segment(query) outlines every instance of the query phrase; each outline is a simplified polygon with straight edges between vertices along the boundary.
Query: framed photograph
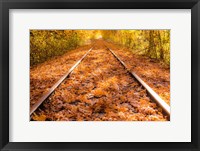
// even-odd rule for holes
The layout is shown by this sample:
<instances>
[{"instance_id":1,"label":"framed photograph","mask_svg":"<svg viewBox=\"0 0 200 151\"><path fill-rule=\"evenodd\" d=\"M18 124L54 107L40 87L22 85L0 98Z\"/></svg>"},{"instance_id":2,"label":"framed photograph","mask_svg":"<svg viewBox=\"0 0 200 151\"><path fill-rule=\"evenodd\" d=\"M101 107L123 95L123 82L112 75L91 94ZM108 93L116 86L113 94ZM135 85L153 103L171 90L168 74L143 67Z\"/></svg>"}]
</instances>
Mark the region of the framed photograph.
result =
<instances>
[{"instance_id":1,"label":"framed photograph","mask_svg":"<svg viewBox=\"0 0 200 151\"><path fill-rule=\"evenodd\" d=\"M59 0L1 0L0 5L1 45L0 57L1 89L0 94L1 136L1 150L145 150L200 150L199 110L200 106L198 93L199 81L199 15L200 4L198 0L177 0L173 1L167 0L156 1L136 0L81 1Z\"/></svg>"}]
</instances>

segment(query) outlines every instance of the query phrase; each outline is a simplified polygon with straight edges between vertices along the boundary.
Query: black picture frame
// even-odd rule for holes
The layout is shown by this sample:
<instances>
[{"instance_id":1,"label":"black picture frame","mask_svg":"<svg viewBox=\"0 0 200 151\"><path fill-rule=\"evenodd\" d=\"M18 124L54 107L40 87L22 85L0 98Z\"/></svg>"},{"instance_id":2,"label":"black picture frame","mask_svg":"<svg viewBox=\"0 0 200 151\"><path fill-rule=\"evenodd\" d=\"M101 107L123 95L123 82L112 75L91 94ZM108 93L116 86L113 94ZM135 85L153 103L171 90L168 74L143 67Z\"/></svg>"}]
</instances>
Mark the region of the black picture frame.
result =
<instances>
[{"instance_id":1,"label":"black picture frame","mask_svg":"<svg viewBox=\"0 0 200 151\"><path fill-rule=\"evenodd\" d=\"M13 150L11 151L19 150L66 150L133 150L138 150L142 151L151 150L166 150L174 151L172 150L180 151L185 150L200 151L200 105L199 101L200 93L198 95L198 91L200 86L199 74L200 76L200 51L199 53L200 45L200 4L199 0L94 0L32 0L0 0L0 34L1 32L0 41L0 109L0 146L1 150ZM132 143L125 142L121 143L113 142L97 142L93 143L89 142L88 143L78 142L68 143L70 142L63 143L59 142L51 143L43 142L45 143L16 142L9 142L9 9L191 9L191 33L192 55L191 70L192 68L191 77L192 77L191 82L192 105L191 112L192 110L191 117L192 120L191 125L191 135L192 137L191 142L169 142L157 143L159 142L152 143L148 142Z\"/></svg>"}]
</instances>

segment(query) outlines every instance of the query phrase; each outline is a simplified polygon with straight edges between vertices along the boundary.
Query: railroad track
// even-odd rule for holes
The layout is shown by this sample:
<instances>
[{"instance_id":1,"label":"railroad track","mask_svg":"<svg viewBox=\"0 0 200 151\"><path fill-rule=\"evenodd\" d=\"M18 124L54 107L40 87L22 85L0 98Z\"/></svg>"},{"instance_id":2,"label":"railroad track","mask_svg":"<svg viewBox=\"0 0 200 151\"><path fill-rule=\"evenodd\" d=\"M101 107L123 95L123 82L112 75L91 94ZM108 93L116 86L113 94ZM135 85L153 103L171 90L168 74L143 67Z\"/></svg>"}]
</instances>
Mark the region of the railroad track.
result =
<instances>
[{"instance_id":1,"label":"railroad track","mask_svg":"<svg viewBox=\"0 0 200 151\"><path fill-rule=\"evenodd\" d=\"M158 106L162 108L164 114L167 115L168 119L170 119L170 108L168 104L163 100L162 100L158 94L154 92L154 90L149 87L138 75L131 71L128 67L117 55L114 51L105 45L105 46L110 52L123 66L132 76L134 78L145 88L150 97ZM41 98L30 108L30 116L41 106L43 102L49 98L49 97L55 90L72 72L83 60L93 48L90 48L83 57L74 64L67 73L60 78Z\"/></svg>"},{"instance_id":2,"label":"railroad track","mask_svg":"<svg viewBox=\"0 0 200 151\"><path fill-rule=\"evenodd\" d=\"M160 97L157 93L142 80L137 74L130 70L126 64L111 50L113 49L108 48L109 50L120 62L136 80L145 88L150 96L163 110L168 117L170 117L170 108L168 104L162 99Z\"/></svg>"},{"instance_id":3,"label":"railroad track","mask_svg":"<svg viewBox=\"0 0 200 151\"><path fill-rule=\"evenodd\" d=\"M30 108L30 114L31 116L41 104L49 97L62 82L66 79L69 75L80 63L87 55L93 48L90 48L83 57L74 64L67 73L60 78L45 94Z\"/></svg>"}]
</instances>

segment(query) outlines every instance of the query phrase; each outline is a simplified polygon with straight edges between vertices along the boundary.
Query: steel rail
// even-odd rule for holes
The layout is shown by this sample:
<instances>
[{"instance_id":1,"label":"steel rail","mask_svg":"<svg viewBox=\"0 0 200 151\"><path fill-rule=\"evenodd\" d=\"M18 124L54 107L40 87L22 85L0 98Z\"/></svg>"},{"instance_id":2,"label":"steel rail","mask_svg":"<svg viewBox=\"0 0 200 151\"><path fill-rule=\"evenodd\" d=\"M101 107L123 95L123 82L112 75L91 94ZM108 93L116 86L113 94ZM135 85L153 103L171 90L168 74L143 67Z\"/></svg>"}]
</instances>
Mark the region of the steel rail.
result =
<instances>
[{"instance_id":1,"label":"steel rail","mask_svg":"<svg viewBox=\"0 0 200 151\"><path fill-rule=\"evenodd\" d=\"M157 93L142 80L137 74L130 70L124 62L112 51L113 50L107 47L110 52L115 56L115 59L116 57L118 61L119 59L119 61L129 72L147 91L150 96L164 111L168 116L170 119L170 106L162 99L160 97Z\"/></svg>"},{"instance_id":2,"label":"steel rail","mask_svg":"<svg viewBox=\"0 0 200 151\"><path fill-rule=\"evenodd\" d=\"M69 75L80 63L87 55L93 48L92 46L92 48L88 50L86 54L71 67L69 71L58 80L46 93L30 108L30 114L31 116L33 112L34 113L37 108L48 98L61 83L66 79Z\"/></svg>"}]
</instances>

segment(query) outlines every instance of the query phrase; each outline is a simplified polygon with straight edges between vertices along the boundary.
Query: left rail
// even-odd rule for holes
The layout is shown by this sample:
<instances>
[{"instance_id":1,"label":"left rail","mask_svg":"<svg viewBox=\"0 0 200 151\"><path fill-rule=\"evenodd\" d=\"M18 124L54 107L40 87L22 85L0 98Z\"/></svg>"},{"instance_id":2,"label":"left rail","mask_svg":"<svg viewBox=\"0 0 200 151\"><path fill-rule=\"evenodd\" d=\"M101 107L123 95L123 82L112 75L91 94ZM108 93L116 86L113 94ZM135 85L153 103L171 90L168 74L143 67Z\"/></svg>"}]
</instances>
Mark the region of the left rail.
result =
<instances>
[{"instance_id":1,"label":"left rail","mask_svg":"<svg viewBox=\"0 0 200 151\"><path fill-rule=\"evenodd\" d=\"M80 63L87 55L93 48L90 48L83 57L74 64L67 73L60 78L45 94L30 108L30 115L32 115L39 106L48 98L61 83L66 79L69 75Z\"/></svg>"}]
</instances>

